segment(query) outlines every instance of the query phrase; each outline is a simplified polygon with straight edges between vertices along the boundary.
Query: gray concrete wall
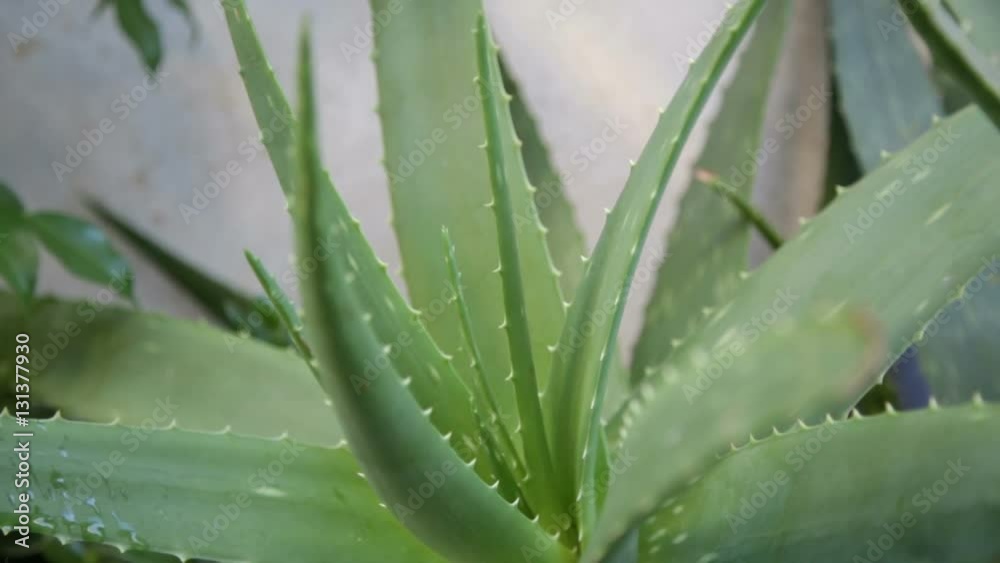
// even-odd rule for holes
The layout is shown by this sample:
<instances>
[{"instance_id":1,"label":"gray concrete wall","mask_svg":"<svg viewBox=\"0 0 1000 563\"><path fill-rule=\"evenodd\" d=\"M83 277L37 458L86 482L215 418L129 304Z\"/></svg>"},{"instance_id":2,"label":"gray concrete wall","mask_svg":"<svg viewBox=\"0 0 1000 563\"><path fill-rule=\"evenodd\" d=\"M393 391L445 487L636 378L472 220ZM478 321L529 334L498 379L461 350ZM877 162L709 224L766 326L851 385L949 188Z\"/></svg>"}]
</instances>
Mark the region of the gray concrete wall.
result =
<instances>
[{"instance_id":1,"label":"gray concrete wall","mask_svg":"<svg viewBox=\"0 0 1000 563\"><path fill-rule=\"evenodd\" d=\"M161 0L147 0L161 24L167 54L161 76L151 82L108 14L92 19L95 0L8 0L0 4L0 30L8 39L0 48L0 102L4 124L0 131L0 176L36 208L59 208L81 213L80 194L94 195L212 273L248 290L256 290L254 278L243 260L242 249L253 249L275 271L286 266L291 245L290 227L272 169L263 154L250 159L239 147L257 134L224 24L212 1L190 0L201 26L200 40L191 44L186 23ZM592 245L625 179L628 159L636 158L654 124L658 107L666 103L683 78L683 67L676 62L722 13L723 1L641 0L509 0L488 2L493 24L561 169L573 170L572 154L600 133L607 118L617 118L627 126L622 136L567 188ZM317 53L325 160L380 255L394 265L399 254L389 226L386 178L379 164L382 143L375 113L374 71L367 56L344 58L341 48L369 18L366 0L249 1L250 8L281 82L289 87L293 75L296 32L303 17L311 17ZM781 194L792 188L803 194L816 182L815 159L822 151L822 117L814 119L767 164L761 199L783 225L794 229L794 217L810 206L808 196L786 200ZM801 1L796 47L783 62L782 88L769 121L800 104L798 86L823 82L821 36L815 33L819 3ZM138 270L138 296L146 307L197 317L198 311L136 255L131 257ZM649 244L659 249L708 119L703 119L666 195ZM207 208L187 222L178 208L235 160L242 170ZM98 128L103 120L113 128L83 161L62 175L53 172L53 162L67 163L66 147L85 139L83 131ZM86 296L95 290L70 279L51 261L43 263L43 290ZM649 287L638 287L631 297L622 336L626 342L634 338ZM47 21L28 43L12 47L9 33L21 33L24 17ZM576 6L570 18L553 24L547 13L562 3ZM55 15L38 16L47 1L60 6ZM794 178L794 185L775 179Z\"/></svg>"}]
</instances>

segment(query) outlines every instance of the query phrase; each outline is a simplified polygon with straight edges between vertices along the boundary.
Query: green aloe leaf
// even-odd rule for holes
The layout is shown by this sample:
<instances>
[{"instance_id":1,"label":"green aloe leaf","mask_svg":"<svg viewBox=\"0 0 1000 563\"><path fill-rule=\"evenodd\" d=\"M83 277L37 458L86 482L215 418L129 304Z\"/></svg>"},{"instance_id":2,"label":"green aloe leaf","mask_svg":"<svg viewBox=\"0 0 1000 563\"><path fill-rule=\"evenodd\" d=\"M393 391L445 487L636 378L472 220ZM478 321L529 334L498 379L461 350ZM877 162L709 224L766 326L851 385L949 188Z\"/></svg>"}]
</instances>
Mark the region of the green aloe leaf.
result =
<instances>
[{"instance_id":1,"label":"green aloe leaf","mask_svg":"<svg viewBox=\"0 0 1000 563\"><path fill-rule=\"evenodd\" d=\"M659 364L669 356L675 344L687 336L704 318L703 310L727 301L739 286L739 275L749 268L750 226L745 223L739 210L713 192L705 174L696 174L685 193L667 243L668 255L659 269L656 285L646 309L643 328L634 350L631 377L632 384L638 384L644 377L646 370ZM772 1L761 16L722 102L722 109L709 128L708 138L695 168L722 178L744 198L750 198L757 174L756 153L777 150L775 145L764 146L763 130L768 97L790 19L791 1Z\"/></svg>"},{"instance_id":2,"label":"green aloe leaf","mask_svg":"<svg viewBox=\"0 0 1000 563\"><path fill-rule=\"evenodd\" d=\"M539 394L538 376L532 350L532 336L528 318L528 301L524 286L521 254L513 192L519 190L528 193L522 160L512 122L508 95L503 89L502 77L497 57L497 50L484 16L480 15L475 29L478 73L479 98L483 101L486 133L486 149L493 198L489 204L495 213L505 313L504 325L511 357L511 373L520 420L519 432L524 449L525 461L530 472L526 484L531 505L542 517L543 525L554 525L556 517L566 511L559 498Z\"/></svg>"},{"instance_id":3,"label":"green aloe leaf","mask_svg":"<svg viewBox=\"0 0 1000 563\"><path fill-rule=\"evenodd\" d=\"M339 249L321 262L313 273L303 279L304 302L311 313L307 318L321 367L321 382L334 401L347 438L370 482L397 518L426 543L445 556L456 560L508 562L521 556L521 547L533 545L542 531L478 477L449 444L450 437L442 435L430 421L434 405L419 402L409 391L414 370L427 370L427 365L411 365L392 357L386 366L362 388L355 386L353 374L363 373L367 363L399 344L382 340L366 317L388 317L390 313L369 308L369 299L361 295L370 284L354 257L353 240L357 225L350 221L337 194L325 181L318 154L308 34L302 40L299 84L301 100L298 139L299 173L293 208L297 226L296 240L300 259L313 257L324 240ZM569 554L557 545L541 552L540 561L566 561ZM454 409L461 405L445 402L439 409ZM399 329L407 330L404 319L399 319Z\"/></svg>"},{"instance_id":4,"label":"green aloe leaf","mask_svg":"<svg viewBox=\"0 0 1000 563\"><path fill-rule=\"evenodd\" d=\"M726 367L730 344L769 330L782 319L795 319L823 306L832 313L856 306L870 311L885 331L889 351L882 359L883 370L918 338L928 318L950 301L953 294L982 268L981 261L1000 245L1000 234L989 228L991 211L1000 201L1000 164L987 156L1000 150L1000 133L978 109L970 108L944 121L843 194L747 279L735 299L721 307L657 374L648 387L641 387L629 407L634 412L621 427L631 440L653 439L659 432L630 429L640 419L661 429L675 427L661 416L683 416L680 412L642 407L651 400L669 402L681 394L702 408L708 404L700 395L744 401L737 392L725 393L726 386L737 381L735 374L750 369L744 356L733 367ZM675 460L706 445L705 438L672 450L655 450L670 458L670 464L646 460L656 470L657 495L647 481L632 474L611 489L602 519L609 540L617 538L622 526L633 522L654 497L658 499L673 493L680 482L699 470L693 462L687 475ZM763 383L778 369L776 364L793 365L776 356L759 364L756 384L762 389L782 388ZM913 238L909 229L896 229L893 225L921 225L921 237ZM824 412L816 409L800 413L808 420ZM842 410L853 404L849 401L836 403ZM716 432L722 434L726 425L716 425ZM932 154L935 161L932 167L926 160ZM756 357L756 346L746 351ZM976 162L974 174L967 173ZM891 264L884 257L893 256Z\"/></svg>"},{"instance_id":5,"label":"green aloe leaf","mask_svg":"<svg viewBox=\"0 0 1000 563\"><path fill-rule=\"evenodd\" d=\"M30 364L37 377L31 382L36 399L73 417L101 421L120 420L123 424L166 426L174 419L181 428L214 432L228 426L238 433L271 437L287 432L293 439L331 446L342 439L335 415L305 363L290 351L226 332L210 326L151 313L141 313L105 304L99 298L80 302L40 299L27 314L12 307L10 298L0 298L0 336L12 342L17 331L32 336ZM13 382L13 348L1 351L0 376L4 382ZM172 405L170 417L153 421L149 412L160 403Z\"/></svg>"},{"instance_id":6,"label":"green aloe leaf","mask_svg":"<svg viewBox=\"0 0 1000 563\"><path fill-rule=\"evenodd\" d=\"M63 266L75 275L89 281L110 287L114 292L133 300L133 272L124 257L116 251L107 237L98 227L84 220L61 214L49 212L39 212L25 216L25 225Z\"/></svg>"},{"instance_id":7,"label":"green aloe leaf","mask_svg":"<svg viewBox=\"0 0 1000 563\"><path fill-rule=\"evenodd\" d=\"M856 310L830 311L820 308L799 316L783 318L764 331L734 335L710 357L703 349L693 363L675 361L660 381L642 383L640 398L628 404L633 420L625 427L626 435L620 442L619 451L637 460L613 481L591 543L586 547L584 562L599 562L606 551L687 481L698 476L729 443L777 425L787 425L800 416L813 416L818 412L839 412L853 404L875 380L884 357L880 337L871 317ZM717 362L716 370L709 372L696 363Z\"/></svg>"},{"instance_id":8,"label":"green aloe leaf","mask_svg":"<svg viewBox=\"0 0 1000 563\"><path fill-rule=\"evenodd\" d=\"M274 276L268 271L260 259L249 251L245 251L245 256L254 273L274 308L277 316L299 354L308 362L311 368L315 370L313 363L314 357L305 338L303 324L294 304L288 296L281 288Z\"/></svg>"},{"instance_id":9,"label":"green aloe leaf","mask_svg":"<svg viewBox=\"0 0 1000 563\"><path fill-rule=\"evenodd\" d=\"M251 297L219 281L190 262L175 254L133 226L127 221L93 199L87 202L87 207L157 266L163 274L174 281L221 324L233 330L244 331L256 338L278 345L289 345L289 337L276 313L263 297Z\"/></svg>"},{"instance_id":10,"label":"green aloe leaf","mask_svg":"<svg viewBox=\"0 0 1000 563\"><path fill-rule=\"evenodd\" d=\"M516 413L514 387L506 379L510 366L506 334L498 327L504 318L502 281L496 271L499 261L494 213L485 206L491 200L488 162L479 146L485 138L483 108L472 80L476 73L475 45L470 32L482 7L480 0L431 0L413 8L402 8L393 0L373 0L372 14L387 19L384 32L376 33L374 56L387 172L394 217L392 221L400 247L404 276L414 308L435 313L427 318L428 329L445 351L455 355L466 382L473 378L467 351L463 351L459 316L453 305L441 306L447 292L448 272L440 256L440 230L447 227L456 243L457 256L466 280L465 296L475 316L474 337L480 343L484 362L493 368L491 385L503 410ZM551 347L557 342L565 314L558 278L547 253L546 238L533 198L539 193L529 186L522 170L511 170L510 179L518 183L511 191L515 216L532 349L540 389L544 389L552 359Z\"/></svg>"},{"instance_id":11,"label":"green aloe leaf","mask_svg":"<svg viewBox=\"0 0 1000 563\"><path fill-rule=\"evenodd\" d=\"M908 24L891 31L884 26L899 14L897 0L842 0L828 4L831 23L831 45L833 52L833 69L838 91L838 100L849 133L850 143L864 171L870 171L881 165L886 151L890 153L904 148L931 127L933 117L943 114L938 94L910 37Z\"/></svg>"},{"instance_id":12,"label":"green aloe leaf","mask_svg":"<svg viewBox=\"0 0 1000 563\"><path fill-rule=\"evenodd\" d=\"M434 409L431 419L441 432L450 436L466 460L486 456L485 446L479 439L479 429L473 413L469 392L455 374L456 364L453 358L442 353L422 323L437 314L453 296L453 289L443 284L441 299L431 311L423 315L409 306L387 274L387 265L375 255L354 219L336 193L327 173L320 176L324 193L331 192L334 205L330 210L341 221L355 226L345 235L348 241L341 246L326 240L316 240L316 254L300 263L295 273L298 280L308 279L314 270L336 253L349 250L352 267L358 267L358 277L364 280L358 297L364 301L372 316L366 318L387 349L370 359L362 370L349 375L360 390L378 378L391 359L406 367L407 376L414 378L410 389L422 404ZM249 98L262 132L262 137L290 206L294 205L296 136L292 128L296 127L296 120L259 44L244 1L225 2L226 16ZM488 462L475 464L483 479L493 481Z\"/></svg>"},{"instance_id":13,"label":"green aloe leaf","mask_svg":"<svg viewBox=\"0 0 1000 563\"><path fill-rule=\"evenodd\" d=\"M564 497L570 499L600 472L597 446L602 426L599 419L615 345L615 340L625 301L655 209L683 146L704 104L730 58L763 6L761 0L750 0L733 6L725 17L726 25L719 30L695 63L668 108L664 110L654 131L606 223L570 310L558 346L550 384L545 396L554 422L552 436L556 470L565 478ZM588 496L590 506L583 510L583 531L589 528L594 498Z\"/></svg>"},{"instance_id":14,"label":"green aloe leaf","mask_svg":"<svg viewBox=\"0 0 1000 563\"><path fill-rule=\"evenodd\" d=\"M967 34L974 45L996 66L1000 67L1000 10L995 2L988 0L946 0L946 4L958 21L960 29Z\"/></svg>"},{"instance_id":15,"label":"green aloe leaf","mask_svg":"<svg viewBox=\"0 0 1000 563\"><path fill-rule=\"evenodd\" d=\"M377 563L392 561L438 562L442 561L394 520L391 513L381 506L348 449L313 446L285 438L268 439L228 433L204 433L175 429L84 423L61 419L31 420L28 428L19 428L6 413L0 417L0 444L10 452L24 440L30 441L32 541L38 541L34 534L54 535L61 541L86 541L114 545L117 549L166 553L184 560L195 558L222 561L285 561L322 562L336 560ZM13 493L0 499L0 526L8 533L16 523L19 500ZM0 467L11 476L17 472L15 454L0 459ZM32 431L31 438L12 438L11 432Z\"/></svg>"},{"instance_id":16,"label":"green aloe leaf","mask_svg":"<svg viewBox=\"0 0 1000 563\"><path fill-rule=\"evenodd\" d=\"M995 532L1000 526L1000 442L1000 407L981 404L827 423L757 440L728 454L698 482L677 492L644 528L640 562L697 561L799 562L888 561L908 563L927 561L988 561L1000 551L1000 541Z\"/></svg>"},{"instance_id":17,"label":"green aloe leaf","mask_svg":"<svg viewBox=\"0 0 1000 563\"><path fill-rule=\"evenodd\" d=\"M931 51L937 64L949 70L953 78L963 85L975 101L996 124L1000 127L1000 68L988 56L983 54L962 30L959 24L940 0L918 0L908 3L904 11L915 29L922 37Z\"/></svg>"}]
</instances>

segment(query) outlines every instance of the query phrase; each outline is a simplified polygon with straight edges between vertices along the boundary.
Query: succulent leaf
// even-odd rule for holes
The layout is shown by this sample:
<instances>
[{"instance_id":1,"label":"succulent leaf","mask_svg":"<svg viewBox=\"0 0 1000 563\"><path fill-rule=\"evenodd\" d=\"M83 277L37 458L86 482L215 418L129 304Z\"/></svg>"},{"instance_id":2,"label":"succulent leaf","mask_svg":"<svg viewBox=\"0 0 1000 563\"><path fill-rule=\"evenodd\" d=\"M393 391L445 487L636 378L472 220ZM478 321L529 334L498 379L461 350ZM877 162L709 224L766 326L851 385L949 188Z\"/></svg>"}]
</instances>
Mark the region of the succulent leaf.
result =
<instances>
[{"instance_id":1,"label":"succulent leaf","mask_svg":"<svg viewBox=\"0 0 1000 563\"><path fill-rule=\"evenodd\" d=\"M961 30L968 35L972 42L986 57L994 65L1000 67L1000 10L995 2L988 0L946 0L946 4L957 20Z\"/></svg>"},{"instance_id":2,"label":"succulent leaf","mask_svg":"<svg viewBox=\"0 0 1000 563\"><path fill-rule=\"evenodd\" d=\"M496 271L499 255L494 213L485 206L491 201L489 169L485 153L479 147L485 138L483 108L472 79L476 74L475 44L471 33L482 6L480 0L429 0L415 9L398 10L398 3L393 0L373 0L372 13L394 14L385 32L375 34L374 57L379 95L378 113L381 121L393 215L392 222L400 247L404 278L415 309L436 311L427 320L428 329L445 351L456 356L458 367L472 377L468 352L463 350L458 313L453 306L442 307L442 294L448 283L448 273L440 254L440 229L449 228L467 284L464 295L474 315L474 334L490 372L494 392L503 410L516 413L514 387L506 378L510 370L507 336L499 327L504 317L502 281ZM511 190L534 362L540 388L544 389L553 352L565 315L559 281L548 254L544 229L533 199L537 192L528 183L522 165L512 163L507 178L516 183Z\"/></svg>"},{"instance_id":3,"label":"succulent leaf","mask_svg":"<svg viewBox=\"0 0 1000 563\"><path fill-rule=\"evenodd\" d=\"M766 561L770 563L862 561L887 560L904 563L933 560L986 561L1000 552L1000 543L995 532L1000 526L1000 465L996 459L1000 446L1000 409L995 405L974 405L830 422L752 441L728 454L700 480L673 495L643 530L641 563L676 561Z\"/></svg>"},{"instance_id":4,"label":"succulent leaf","mask_svg":"<svg viewBox=\"0 0 1000 563\"><path fill-rule=\"evenodd\" d=\"M236 331L245 331L254 337L280 346L289 345L289 337L285 332L278 317L262 297L251 297L219 281L192 263L177 255L95 200L89 200L87 205L101 220L136 248L166 276L172 280L223 326Z\"/></svg>"},{"instance_id":5,"label":"succulent leaf","mask_svg":"<svg viewBox=\"0 0 1000 563\"><path fill-rule=\"evenodd\" d=\"M325 242L340 250L329 254L302 283L305 304L311 313L306 320L315 338L314 348L321 367L321 382L335 403L345 434L367 477L392 512L418 537L438 552L451 559L501 563L521 556L521 548L532 545L543 532L474 473L475 460L466 462L429 420L434 405L417 401L403 377L416 379L416 371L429 369L427 364L410 364L391 354L387 366L360 388L355 383L356 374L364 373L367 363L398 343L384 341L370 323L364 320L367 315L393 319L390 313L369 308L369 299L362 296L368 283L354 256L352 231L358 231L325 176L319 161L308 34L303 36L299 71L300 105L298 140L299 188L295 196L296 241L300 258L312 258ZM565 561L568 553L556 544L540 554L540 561ZM457 400L439 405L442 410L456 410L466 406ZM410 330L402 317L396 320L398 330ZM426 487L433 489L430 494L419 493L419 504L412 498Z\"/></svg>"},{"instance_id":6,"label":"succulent leaf","mask_svg":"<svg viewBox=\"0 0 1000 563\"><path fill-rule=\"evenodd\" d=\"M952 77L960 82L976 102L998 127L1000 127L1000 66L982 53L963 31L941 0L918 0L907 4L909 9L904 10L914 28L922 37L932 53L937 64L950 70Z\"/></svg>"},{"instance_id":7,"label":"succulent leaf","mask_svg":"<svg viewBox=\"0 0 1000 563\"><path fill-rule=\"evenodd\" d=\"M655 287L646 308L642 331L633 351L631 382L637 385L645 376L646 370L664 361L674 349L670 342L684 339L704 318L702 308L716 306L728 300L739 286L739 275L749 268L750 228L731 204L711 192L705 180L712 176L724 177L745 198L750 198L758 166L751 156L761 149L768 95L790 19L791 1L771 1L762 15L725 93L720 112L709 128L705 146L696 164L696 169L711 172L709 176L695 174L683 198L667 243L667 256L660 267Z\"/></svg>"},{"instance_id":8,"label":"succulent leaf","mask_svg":"<svg viewBox=\"0 0 1000 563\"><path fill-rule=\"evenodd\" d=\"M33 532L56 537L60 542L81 541L104 543L122 550L147 551L169 554L184 560L195 558L222 561L284 561L323 562L333 560L379 563L387 561L439 562L443 561L404 529L378 501L348 449L309 445L286 438L259 438L230 433L206 433L170 428L85 423L61 419L31 420L29 428L19 428L8 414L0 414L0 443L8 452L19 445L11 433L27 429L35 435L30 438ZM0 527L7 533L17 523L19 499L12 494L0 498ZM16 472L17 455L9 455L0 460L0 468L12 475ZM164 412L147 404L147 416L162 416Z\"/></svg>"},{"instance_id":9,"label":"succulent leaf","mask_svg":"<svg viewBox=\"0 0 1000 563\"><path fill-rule=\"evenodd\" d=\"M125 424L137 426L150 422L149 413L160 399L177 406L171 414L181 428L214 432L226 427L243 434L271 437L286 433L296 440L330 446L343 440L337 421L306 364L288 350L229 333L204 324L106 305L98 301L63 301L41 297L27 316L14 308L9 295L0 296L0 336L12 342L17 331L31 335L34 340L29 358L35 375L31 385L36 399L73 417L105 422L116 419ZM0 351L0 377L13 382L13 348ZM157 427L170 421L158 421Z\"/></svg>"},{"instance_id":10,"label":"succulent leaf","mask_svg":"<svg viewBox=\"0 0 1000 563\"><path fill-rule=\"evenodd\" d=\"M650 224L670 174L698 115L728 61L764 4L759 0L749 0L732 6L724 19L725 25L721 27L694 64L668 108L664 110L654 131L606 223L570 310L558 345L550 383L546 395L553 422L552 437L556 470L572 490L563 493L571 501L600 472L597 445L603 427L600 417L622 311ZM586 495L582 531L588 529L594 511L593 496ZM591 320L599 312L603 321Z\"/></svg>"},{"instance_id":11,"label":"succulent leaf","mask_svg":"<svg viewBox=\"0 0 1000 563\"><path fill-rule=\"evenodd\" d=\"M799 416L813 416L818 412L846 412L875 380L884 357L878 329L871 317L858 310L847 309L830 313L828 309L818 309L798 316L784 318L763 331L739 333L712 351L701 350L691 362L674 361L662 375L643 383L630 405L618 451L633 462L623 470L628 473L613 481L591 543L586 547L584 562L596 562L633 527L691 479L697 479L727 445L753 433L793 423ZM770 392L780 388L780 395Z\"/></svg>"},{"instance_id":12,"label":"succulent leaf","mask_svg":"<svg viewBox=\"0 0 1000 563\"><path fill-rule=\"evenodd\" d=\"M245 251L245 256L274 309L275 313L299 354L308 364L311 370L318 374L312 352L305 338L303 324L294 304L286 293L281 288L274 276L268 271L260 259L250 251Z\"/></svg>"}]
</instances>

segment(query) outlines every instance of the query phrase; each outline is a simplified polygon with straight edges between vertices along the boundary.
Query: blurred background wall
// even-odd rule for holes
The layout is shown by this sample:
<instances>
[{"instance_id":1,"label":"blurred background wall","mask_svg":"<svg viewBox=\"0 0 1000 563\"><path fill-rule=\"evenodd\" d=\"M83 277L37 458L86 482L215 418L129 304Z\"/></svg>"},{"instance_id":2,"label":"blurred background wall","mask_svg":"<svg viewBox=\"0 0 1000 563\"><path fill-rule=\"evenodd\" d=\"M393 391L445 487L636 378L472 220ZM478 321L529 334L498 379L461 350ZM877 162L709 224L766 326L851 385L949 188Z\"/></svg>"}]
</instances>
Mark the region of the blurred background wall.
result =
<instances>
[{"instance_id":1,"label":"blurred background wall","mask_svg":"<svg viewBox=\"0 0 1000 563\"><path fill-rule=\"evenodd\" d=\"M0 47L0 179L15 189L31 208L58 208L82 214L81 195L94 196L216 276L252 292L258 288L241 250L251 248L275 271L285 268L291 247L290 225L268 157L239 150L258 133L243 89L224 21L214 1L189 0L198 21L199 35L193 40L188 24L163 0L145 0L159 23L166 55L159 76L149 77L114 22L112 11L94 17L97 0L6 0L0 4L0 30L7 39ZM628 160L636 158L654 124L659 106L665 105L682 80L687 53L724 13L722 0L488 0L494 28L560 169L573 172L574 184L566 187L591 246L603 226L604 208L612 206L626 178ZM287 89L292 83L296 34L303 18L311 20L317 58L324 156L332 175L378 252L389 264L398 264L398 250L387 221L389 209L379 127L373 108L376 102L374 71L368 55L346 56L344 49L370 18L366 0L249 0L250 9L279 78ZM778 92L765 129L783 148L766 162L756 197L787 235L810 208L824 144L825 112L819 112L787 142L774 131L778 117L800 105L810 89L825 84L820 2L798 0L793 45L782 61ZM128 252L138 272L138 296L144 307L194 317L201 313L136 254ZM703 118L664 199L647 251L664 249L664 237L714 109L713 103ZM186 220L180 208L208 183L225 177L227 165L235 160L241 169L207 209ZM41 274L42 292L87 296L96 290L70 279L52 261L45 261ZM621 123L623 134L584 170L574 155L602 132L608 119ZM622 341L633 341L651 283L632 292L623 328ZM25 19L45 10L41 4L56 4L58 9L26 44L12 46L9 33L21 34ZM107 130L94 149L67 172L55 173L53 163L75 162L66 150L102 127ZM550 18L562 3L572 7L572 15L561 22Z\"/></svg>"}]
</instances>

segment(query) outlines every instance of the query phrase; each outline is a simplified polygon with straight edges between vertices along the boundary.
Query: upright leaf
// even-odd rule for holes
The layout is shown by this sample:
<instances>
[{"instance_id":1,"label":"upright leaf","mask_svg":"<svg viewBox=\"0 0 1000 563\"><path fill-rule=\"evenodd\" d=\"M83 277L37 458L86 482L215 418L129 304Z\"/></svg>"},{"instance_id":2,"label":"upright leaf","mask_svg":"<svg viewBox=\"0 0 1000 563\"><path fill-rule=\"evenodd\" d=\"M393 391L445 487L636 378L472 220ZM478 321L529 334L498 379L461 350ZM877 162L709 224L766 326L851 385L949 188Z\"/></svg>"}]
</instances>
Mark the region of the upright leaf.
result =
<instances>
[{"instance_id":1,"label":"upright leaf","mask_svg":"<svg viewBox=\"0 0 1000 563\"><path fill-rule=\"evenodd\" d=\"M1000 540L994 530L1000 529L1000 408L982 404L932 411L919 411L834 422L755 440L729 454L697 482L677 492L644 528L641 563L715 560L777 563L867 561L883 560L904 563L927 561L988 561L1000 551Z\"/></svg>"},{"instance_id":2,"label":"upright leaf","mask_svg":"<svg viewBox=\"0 0 1000 563\"><path fill-rule=\"evenodd\" d=\"M747 433L748 414L766 404L777 410L786 399L803 419L812 420L826 412L844 411L867 390L866 379L851 378L846 363L826 355L828 365L797 370L798 378L784 373L805 342L792 337L772 339L771 333L784 323L800 324L818 309L833 317L859 307L869 311L885 332L889 352L879 359L882 371L912 343L928 319L948 302L955 287L963 287L980 268L982 259L1000 245L1000 233L990 227L992 211L1000 202L1000 162L987 156L1000 150L1000 134L982 113L972 108L944 121L842 195L813 220L748 279L732 301L722 306L678 351L647 386L641 386L630 404L620 448L647 453L627 477L613 483L587 561L593 561L630 526L703 469L718 448L734 438L729 431ZM782 389L755 402L739 376L753 372L757 391ZM711 421L692 436L685 436L689 416ZM827 375L796 401L802 382L822 373ZM847 393L823 393L821 387L843 384ZM912 237L912 225L920 225L921 237ZM931 153L937 158L932 167L923 158ZM850 349L843 349L843 359L854 358ZM642 447L659 440L659 449ZM835 341L849 346L850 339ZM818 359L827 353L815 350Z\"/></svg>"},{"instance_id":3,"label":"upright leaf","mask_svg":"<svg viewBox=\"0 0 1000 563\"><path fill-rule=\"evenodd\" d=\"M327 174L318 177L323 193L331 193L331 212L342 222L355 225L344 234L346 242L334 244L333 239L312 241L318 245L314 255L300 262L295 275L300 281L313 276L312 271L338 253L347 251L352 268L357 268L357 277L364 280L357 295L372 314L364 317L385 347L380 354L369 359L363 370L347 375L361 389L380 377L391 361L407 367L407 375L413 378L410 389L426 408L436 407L430 418L442 434L448 435L466 461L486 457L485 445L479 440L479 428L474 416L468 391L455 373L453 358L442 353L425 329L423 319L431 317L452 298L452 290L446 284L441 287L442 295L434 310L424 317L409 306L387 274L387 265L378 259L336 192ZM243 0L225 2L226 16L248 94L281 185L290 204L294 205L295 177L294 160L296 135L290 128L298 125L261 49ZM477 472L489 482L493 480L488 463L476 463Z\"/></svg>"},{"instance_id":4,"label":"upright leaf","mask_svg":"<svg viewBox=\"0 0 1000 563\"><path fill-rule=\"evenodd\" d=\"M496 271L499 259L495 220L492 211L484 206L491 200L488 162L479 147L485 137L481 103L472 80L476 73L475 45L470 30L482 8L480 0L431 0L400 9L395 0L372 0L372 13L388 15L387 23L375 35L374 57L379 95L378 111L381 122L395 229L403 263L403 274L414 308L434 313L427 318L428 329L445 351L455 355L467 382L473 377L467 351L462 350L458 314L453 305L446 305L448 274L440 254L440 229L447 227L456 243L457 258L466 276L465 294L475 318L474 332L486 364L496 368L490 373L501 378L491 382L502 409L515 412L514 389L505 379L510 367L505 333L498 327L504 317L502 283ZM511 170L509 176L516 184L511 191L532 342L532 352L540 387L544 389L552 359L551 347L557 342L565 314L558 278L549 259L545 235L533 198L538 193L524 178L524 170Z\"/></svg>"},{"instance_id":5,"label":"upright leaf","mask_svg":"<svg viewBox=\"0 0 1000 563\"><path fill-rule=\"evenodd\" d=\"M25 225L66 269L75 275L86 280L113 288L115 292L133 299L133 272L124 257L116 251L104 233L94 225L86 221L66 215L49 212L37 212L26 217Z\"/></svg>"},{"instance_id":6,"label":"upright leaf","mask_svg":"<svg viewBox=\"0 0 1000 563\"><path fill-rule=\"evenodd\" d=\"M732 6L725 17L726 25L720 28L691 70L667 109L663 112L655 129L606 223L570 310L559 343L546 399L553 415L553 444L556 470L565 478L564 499L574 499L585 483L598 473L598 440L602 431L599 419L616 337L624 304L648 229L670 174L699 113L728 61L762 7L762 0L748 0ZM593 511L593 498L588 497L592 506L585 507L583 529L587 530Z\"/></svg>"},{"instance_id":7,"label":"upright leaf","mask_svg":"<svg viewBox=\"0 0 1000 563\"><path fill-rule=\"evenodd\" d=\"M341 560L363 563L398 561L437 563L443 561L395 522L390 512L382 507L347 449L313 446L285 438L268 439L228 433L203 433L174 429L82 423L56 418L30 422L32 533L56 536L61 542L80 541L104 543L123 550L167 553L184 560L194 558L221 561L282 561L323 562ZM0 525L6 533L17 523L19 499L13 493L0 499ZM0 443L8 452L19 445L10 433L21 430L5 412L0 418ZM9 455L0 460L0 467L9 475L16 473L17 456Z\"/></svg>"},{"instance_id":8,"label":"upright leaf","mask_svg":"<svg viewBox=\"0 0 1000 563\"><path fill-rule=\"evenodd\" d=\"M712 192L706 176L696 174L685 193L667 243L667 256L660 267L655 287L646 309L643 327L633 353L631 380L636 385L643 379L646 371L664 361L670 354L675 344L687 336L704 318L704 310L728 300L739 285L739 275L749 268L749 245L751 229L732 205ZM708 129L708 138L695 168L721 177L743 197L750 198L759 166L755 157L758 152L776 149L774 144L764 148L763 129L769 94L790 18L791 1L776 0L771 2L761 17L723 99L721 111Z\"/></svg>"},{"instance_id":9,"label":"upright leaf","mask_svg":"<svg viewBox=\"0 0 1000 563\"><path fill-rule=\"evenodd\" d=\"M905 12L916 30L922 37L933 54L936 63L949 70L953 78L961 83L984 112L1000 127L1000 66L997 66L972 43L940 0L917 0L908 3Z\"/></svg>"},{"instance_id":10,"label":"upright leaf","mask_svg":"<svg viewBox=\"0 0 1000 563\"><path fill-rule=\"evenodd\" d=\"M898 30L885 27L898 12L897 0L842 0L828 3L831 24L831 45L833 53L833 70L838 90L838 99L854 152L865 171L873 170L881 164L884 153L902 149L930 128L933 117L943 113L938 96L909 34L909 26L904 24Z\"/></svg>"},{"instance_id":11,"label":"upright leaf","mask_svg":"<svg viewBox=\"0 0 1000 563\"><path fill-rule=\"evenodd\" d=\"M319 161L307 35L303 38L299 83L301 102L298 137L299 187L293 200L297 226L296 239L300 258L311 258L324 240L343 250L331 253L303 283L304 302L311 313L307 318L321 367L321 382L333 399L348 440L367 477L393 513L422 540L449 559L504 563L521 556L521 547L533 545L540 531L520 512L487 486L450 446L448 436L442 436L429 420L432 406L419 404L407 387L414 370L428 368L391 359L387 366L363 388L356 387L353 374L363 373L367 363L383 354L384 347L398 344L384 341L364 318L391 314L368 308L367 299L358 296L369 283L353 257L350 232L358 229L343 216L341 201L326 182ZM557 545L540 554L541 561L566 561L568 554ZM441 409L459 407L445 402Z\"/></svg>"}]
</instances>

